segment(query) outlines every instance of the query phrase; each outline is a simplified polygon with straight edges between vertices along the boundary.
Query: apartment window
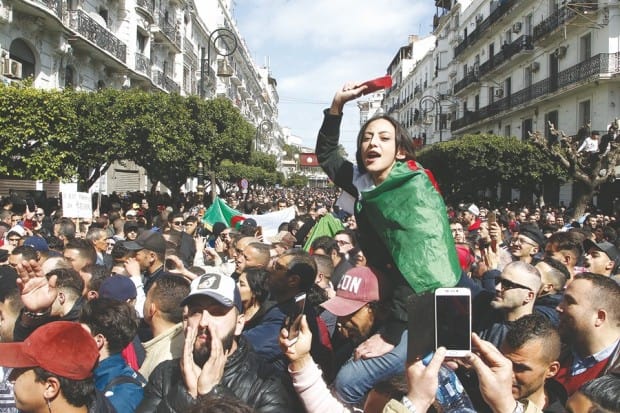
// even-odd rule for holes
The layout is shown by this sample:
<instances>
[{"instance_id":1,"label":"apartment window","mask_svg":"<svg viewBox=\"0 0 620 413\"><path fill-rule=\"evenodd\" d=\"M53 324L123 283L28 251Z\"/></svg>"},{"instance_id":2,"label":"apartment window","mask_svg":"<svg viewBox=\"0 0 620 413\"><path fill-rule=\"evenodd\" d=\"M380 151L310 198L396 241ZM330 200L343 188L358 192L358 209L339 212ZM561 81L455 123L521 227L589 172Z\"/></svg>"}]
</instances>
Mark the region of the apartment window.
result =
<instances>
[{"instance_id":1,"label":"apartment window","mask_svg":"<svg viewBox=\"0 0 620 413\"><path fill-rule=\"evenodd\" d=\"M510 137L511 135L511 125L509 124L510 125L505 125L504 130L504 137Z\"/></svg>"},{"instance_id":2,"label":"apartment window","mask_svg":"<svg viewBox=\"0 0 620 413\"><path fill-rule=\"evenodd\" d=\"M557 137L552 135L551 134L549 123L553 124L556 129L560 129L559 128L558 110L552 111L545 114L544 124L545 126L545 135L549 143L553 143L557 142Z\"/></svg>"},{"instance_id":3,"label":"apartment window","mask_svg":"<svg viewBox=\"0 0 620 413\"><path fill-rule=\"evenodd\" d=\"M590 102L591 101L587 100L585 101L579 102L578 109L578 124L576 125L577 129L591 121L591 107Z\"/></svg>"},{"instance_id":4,"label":"apartment window","mask_svg":"<svg viewBox=\"0 0 620 413\"><path fill-rule=\"evenodd\" d=\"M585 61L592 57L591 40L591 34L589 33L586 35L581 37L580 40L580 61Z\"/></svg>"},{"instance_id":5,"label":"apartment window","mask_svg":"<svg viewBox=\"0 0 620 413\"><path fill-rule=\"evenodd\" d=\"M64 81L64 87L69 89L73 89L75 86L75 74L74 70L72 66L66 66L65 68Z\"/></svg>"},{"instance_id":6,"label":"apartment window","mask_svg":"<svg viewBox=\"0 0 620 413\"><path fill-rule=\"evenodd\" d=\"M10 58L19 62L22 64L22 79L32 76L33 78L35 75L35 66L36 62L34 53L28 44L24 40L20 39L16 39L11 42L9 53Z\"/></svg>"},{"instance_id":7,"label":"apartment window","mask_svg":"<svg viewBox=\"0 0 620 413\"><path fill-rule=\"evenodd\" d=\"M137 44L137 48L138 52L145 55L146 54L146 50L148 39L148 37L144 35L140 32L138 30L136 40Z\"/></svg>"},{"instance_id":8,"label":"apartment window","mask_svg":"<svg viewBox=\"0 0 620 413\"><path fill-rule=\"evenodd\" d=\"M480 107L480 96L478 95L476 95L474 99L475 111L478 111Z\"/></svg>"},{"instance_id":9,"label":"apartment window","mask_svg":"<svg viewBox=\"0 0 620 413\"><path fill-rule=\"evenodd\" d=\"M521 138L522 140L526 140L530 139L529 132L533 132L533 122L532 118L529 118L522 121L521 130L522 131Z\"/></svg>"}]
</instances>

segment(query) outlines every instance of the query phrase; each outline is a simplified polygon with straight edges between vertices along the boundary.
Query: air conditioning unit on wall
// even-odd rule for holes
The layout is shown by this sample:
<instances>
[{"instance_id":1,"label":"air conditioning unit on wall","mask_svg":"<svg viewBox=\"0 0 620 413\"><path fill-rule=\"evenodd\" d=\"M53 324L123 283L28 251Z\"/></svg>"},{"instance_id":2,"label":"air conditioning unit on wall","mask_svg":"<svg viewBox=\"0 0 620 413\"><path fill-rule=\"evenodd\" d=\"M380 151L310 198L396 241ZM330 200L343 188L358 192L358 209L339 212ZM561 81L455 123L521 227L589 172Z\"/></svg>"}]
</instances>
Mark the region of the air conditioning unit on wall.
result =
<instances>
[{"instance_id":1,"label":"air conditioning unit on wall","mask_svg":"<svg viewBox=\"0 0 620 413\"><path fill-rule=\"evenodd\" d=\"M504 94L504 92L503 88L499 88L494 91L494 96L497 98L502 98Z\"/></svg>"},{"instance_id":2,"label":"air conditioning unit on wall","mask_svg":"<svg viewBox=\"0 0 620 413\"><path fill-rule=\"evenodd\" d=\"M2 59L2 74L6 77L17 79L22 79L22 64L15 60L6 57Z\"/></svg>"},{"instance_id":3,"label":"air conditioning unit on wall","mask_svg":"<svg viewBox=\"0 0 620 413\"><path fill-rule=\"evenodd\" d=\"M540 68L540 63L538 62L532 62L530 65L530 70L533 72L538 72L538 71Z\"/></svg>"}]
</instances>

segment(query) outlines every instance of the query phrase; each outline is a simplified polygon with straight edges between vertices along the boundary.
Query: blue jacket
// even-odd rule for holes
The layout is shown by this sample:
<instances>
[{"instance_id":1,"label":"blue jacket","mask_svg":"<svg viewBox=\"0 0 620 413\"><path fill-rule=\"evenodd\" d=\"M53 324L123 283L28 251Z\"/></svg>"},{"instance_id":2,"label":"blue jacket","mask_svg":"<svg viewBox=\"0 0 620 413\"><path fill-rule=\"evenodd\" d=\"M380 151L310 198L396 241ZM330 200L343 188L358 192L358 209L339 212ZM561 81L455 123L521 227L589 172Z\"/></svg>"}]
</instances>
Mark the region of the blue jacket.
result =
<instances>
[{"instance_id":1,"label":"blue jacket","mask_svg":"<svg viewBox=\"0 0 620 413\"><path fill-rule=\"evenodd\" d=\"M259 320L251 320L255 321L251 327L243 331L242 334L248 341L256 353L263 359L271 364L276 363L281 370L287 365L286 361L280 348L278 338L286 317L282 307L274 303L266 302L268 307Z\"/></svg>"},{"instance_id":2,"label":"blue jacket","mask_svg":"<svg viewBox=\"0 0 620 413\"><path fill-rule=\"evenodd\" d=\"M99 362L94 371L95 386L97 390L102 391L119 413L121 412L133 413L142 400L144 394L143 387L146 383L145 379L126 364L120 353L111 356ZM123 382L109 386L110 382L120 376L133 378L135 382Z\"/></svg>"}]
</instances>

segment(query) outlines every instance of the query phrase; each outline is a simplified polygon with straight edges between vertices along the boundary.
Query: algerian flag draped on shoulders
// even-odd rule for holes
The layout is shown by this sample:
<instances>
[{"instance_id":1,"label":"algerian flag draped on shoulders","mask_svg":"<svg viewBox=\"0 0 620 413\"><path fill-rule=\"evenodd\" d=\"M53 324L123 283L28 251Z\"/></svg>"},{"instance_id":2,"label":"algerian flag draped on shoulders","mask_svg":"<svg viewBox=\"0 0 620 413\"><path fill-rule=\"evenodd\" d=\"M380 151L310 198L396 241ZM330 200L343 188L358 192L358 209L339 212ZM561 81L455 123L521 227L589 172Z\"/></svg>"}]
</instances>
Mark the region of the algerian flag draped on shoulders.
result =
<instances>
[{"instance_id":1,"label":"algerian flag draped on shoulders","mask_svg":"<svg viewBox=\"0 0 620 413\"><path fill-rule=\"evenodd\" d=\"M205 226L210 231L212 230L212 226L217 222L221 222L225 224L230 227L232 217L237 216L241 216L242 213L230 207L220 198L216 197L213 203L207 210L203 216L202 221Z\"/></svg>"},{"instance_id":2,"label":"algerian flag draped on shoulders","mask_svg":"<svg viewBox=\"0 0 620 413\"><path fill-rule=\"evenodd\" d=\"M361 200L357 205L358 211L363 210L368 217L370 224L391 255L395 264L406 280L417 293L434 290L439 287L452 287L460 280L461 271L452 235L449 226L446 208L442 198L424 169L414 161L395 163L386 181L367 191L361 191Z\"/></svg>"}]
</instances>

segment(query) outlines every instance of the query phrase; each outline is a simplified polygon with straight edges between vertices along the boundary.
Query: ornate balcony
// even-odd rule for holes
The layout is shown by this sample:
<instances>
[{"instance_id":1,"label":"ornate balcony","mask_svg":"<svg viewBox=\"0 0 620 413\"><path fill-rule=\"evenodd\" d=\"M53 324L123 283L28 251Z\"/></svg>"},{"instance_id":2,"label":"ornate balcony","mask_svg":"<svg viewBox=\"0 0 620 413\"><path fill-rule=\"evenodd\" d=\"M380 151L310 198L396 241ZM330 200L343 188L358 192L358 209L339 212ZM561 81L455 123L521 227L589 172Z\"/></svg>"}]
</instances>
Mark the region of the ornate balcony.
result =
<instances>
[{"instance_id":1,"label":"ornate balcony","mask_svg":"<svg viewBox=\"0 0 620 413\"><path fill-rule=\"evenodd\" d=\"M167 91L171 93L180 93L180 86L169 77L162 71L156 69L153 74L153 80L156 85Z\"/></svg>"},{"instance_id":2,"label":"ornate balcony","mask_svg":"<svg viewBox=\"0 0 620 413\"><path fill-rule=\"evenodd\" d=\"M189 62L192 66L197 66L198 62L198 58L194 50L194 48L192 42L186 37L184 40L183 48L185 60Z\"/></svg>"},{"instance_id":3,"label":"ornate balcony","mask_svg":"<svg viewBox=\"0 0 620 413\"><path fill-rule=\"evenodd\" d=\"M479 23L477 25L476 29L471 32L464 40L460 42L454 50L454 56L455 58L465 50L481 39L484 32L488 29L512 8L518 4L518 0L506 0L499 5L493 10L491 12L488 17Z\"/></svg>"},{"instance_id":4,"label":"ornate balcony","mask_svg":"<svg viewBox=\"0 0 620 413\"><path fill-rule=\"evenodd\" d=\"M512 43L502 46L501 50L488 60L481 64L479 70L480 76L486 75L503 64L504 63L523 51L529 51L533 50L532 36L526 35L522 35L514 41Z\"/></svg>"},{"instance_id":5,"label":"ornate balcony","mask_svg":"<svg viewBox=\"0 0 620 413\"><path fill-rule=\"evenodd\" d=\"M161 12L158 12L155 22L155 30L154 34L156 35L160 33L163 36L157 36L166 40L180 51L182 50L181 39L181 34L176 25L165 18L165 14Z\"/></svg>"},{"instance_id":6,"label":"ornate balcony","mask_svg":"<svg viewBox=\"0 0 620 413\"><path fill-rule=\"evenodd\" d=\"M154 13L154 7L152 1L148 0L137 0L137 6L147 13L152 17Z\"/></svg>"},{"instance_id":7,"label":"ornate balcony","mask_svg":"<svg viewBox=\"0 0 620 413\"><path fill-rule=\"evenodd\" d=\"M620 74L620 52L610 54L598 54L587 60L577 64L515 93L495 101L475 112L467 111L463 117L452 121L451 128L453 132L518 106L530 103L535 100L546 97L560 89L583 82L591 82L598 79Z\"/></svg>"},{"instance_id":8,"label":"ornate balcony","mask_svg":"<svg viewBox=\"0 0 620 413\"><path fill-rule=\"evenodd\" d=\"M62 16L62 1L60 0L35 0L35 2L43 5L49 9L60 19Z\"/></svg>"},{"instance_id":9,"label":"ornate balcony","mask_svg":"<svg viewBox=\"0 0 620 413\"><path fill-rule=\"evenodd\" d=\"M89 16L87 13L81 10L72 10L68 11L68 26L75 31L81 36L91 42L95 45L124 63L126 62L126 45L115 36L106 28L102 26Z\"/></svg>"},{"instance_id":10,"label":"ornate balcony","mask_svg":"<svg viewBox=\"0 0 620 413\"><path fill-rule=\"evenodd\" d=\"M556 31L562 25L580 14L580 12L592 12L598 9L597 1L585 2L572 0L564 7L560 8L547 18L533 28L533 38L534 42L537 42Z\"/></svg>"},{"instance_id":11,"label":"ornate balcony","mask_svg":"<svg viewBox=\"0 0 620 413\"><path fill-rule=\"evenodd\" d=\"M146 56L140 53L136 52L135 55L135 70L145 75L150 78L151 76L151 63L150 59Z\"/></svg>"}]
</instances>

